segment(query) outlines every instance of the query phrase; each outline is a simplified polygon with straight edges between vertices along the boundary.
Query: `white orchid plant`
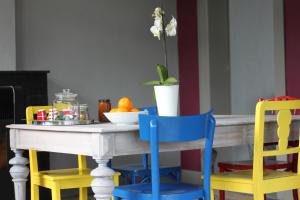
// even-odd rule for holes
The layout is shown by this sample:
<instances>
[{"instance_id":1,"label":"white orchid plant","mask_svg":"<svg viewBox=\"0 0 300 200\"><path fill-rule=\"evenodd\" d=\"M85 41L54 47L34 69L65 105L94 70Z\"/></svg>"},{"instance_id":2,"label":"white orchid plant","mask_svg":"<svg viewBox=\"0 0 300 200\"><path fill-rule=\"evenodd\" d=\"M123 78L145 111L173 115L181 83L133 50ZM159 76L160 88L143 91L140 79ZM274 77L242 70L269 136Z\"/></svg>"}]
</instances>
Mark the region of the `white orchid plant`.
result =
<instances>
[{"instance_id":1,"label":"white orchid plant","mask_svg":"<svg viewBox=\"0 0 300 200\"><path fill-rule=\"evenodd\" d=\"M153 36L159 38L157 39L162 41L162 42L164 53L165 65L157 64L156 69L157 67L157 72L159 76L159 81L151 81L144 83L147 85L173 85L178 83L177 79L174 77L169 77L168 72L167 47L166 49L166 37L169 36L171 37L176 36L177 22L175 18L173 16L172 18L168 24L166 26L165 17L165 13L160 7L156 7L152 15L154 19L154 24L150 29L151 33L152 32Z\"/></svg>"}]
</instances>

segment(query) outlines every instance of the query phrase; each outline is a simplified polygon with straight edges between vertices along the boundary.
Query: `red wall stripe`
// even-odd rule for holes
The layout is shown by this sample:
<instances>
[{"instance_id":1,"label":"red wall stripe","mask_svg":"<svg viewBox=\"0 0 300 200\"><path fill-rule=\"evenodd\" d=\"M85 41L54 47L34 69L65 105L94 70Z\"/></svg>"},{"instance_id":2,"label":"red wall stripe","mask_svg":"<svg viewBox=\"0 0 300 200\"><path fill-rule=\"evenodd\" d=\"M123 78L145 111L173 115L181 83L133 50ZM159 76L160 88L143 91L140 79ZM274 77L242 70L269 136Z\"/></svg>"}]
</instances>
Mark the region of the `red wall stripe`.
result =
<instances>
[{"instance_id":1,"label":"red wall stripe","mask_svg":"<svg viewBox=\"0 0 300 200\"><path fill-rule=\"evenodd\" d=\"M180 91L180 115L191 115L200 113L199 98L199 74L198 51L198 39L197 16L197 0L177 0L177 9L178 31L178 45L179 69ZM192 151L185 151L181 153L181 165L183 169L194 170L201 171L201 156L199 150L194 150Z\"/></svg>"},{"instance_id":2,"label":"red wall stripe","mask_svg":"<svg viewBox=\"0 0 300 200\"><path fill-rule=\"evenodd\" d=\"M285 56L286 78L286 94L295 97L300 97L300 0L285 0L284 3L285 38Z\"/></svg>"}]
</instances>

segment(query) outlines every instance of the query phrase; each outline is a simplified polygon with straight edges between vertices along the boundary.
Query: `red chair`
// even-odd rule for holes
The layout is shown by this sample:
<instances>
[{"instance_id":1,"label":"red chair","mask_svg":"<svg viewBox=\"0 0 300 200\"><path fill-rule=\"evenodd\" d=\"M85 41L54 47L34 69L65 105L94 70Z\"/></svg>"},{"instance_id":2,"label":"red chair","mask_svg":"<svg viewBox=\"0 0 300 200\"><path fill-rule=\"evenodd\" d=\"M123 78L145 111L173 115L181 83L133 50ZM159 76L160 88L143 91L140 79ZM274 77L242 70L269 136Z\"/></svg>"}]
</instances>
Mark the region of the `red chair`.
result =
<instances>
[{"instance_id":1,"label":"red chair","mask_svg":"<svg viewBox=\"0 0 300 200\"><path fill-rule=\"evenodd\" d=\"M264 169L270 169L274 170L283 169L283 170L297 172L297 164L298 156L297 154L293 154L288 157L288 161L286 162L282 161L270 160L265 160L264 163ZM218 163L219 171L222 172L240 170L249 170L253 169L253 161L251 160L248 160L244 161L222 162ZM294 100L299 100L299 98L296 98L288 96L280 96L270 99L266 100L269 101L275 101ZM225 200L225 191L221 190L220 191L220 200ZM293 198L294 200L298 200L298 195L297 190L293 190ZM290 143L289 141L289 146L298 146L298 141L291 141ZM277 145L277 143L265 143L264 145L265 147ZM293 114L295 115L299 115L300 113L298 110L295 110ZM260 98L259 101L264 101L264 99ZM264 198L266 199L266 194Z\"/></svg>"}]
</instances>

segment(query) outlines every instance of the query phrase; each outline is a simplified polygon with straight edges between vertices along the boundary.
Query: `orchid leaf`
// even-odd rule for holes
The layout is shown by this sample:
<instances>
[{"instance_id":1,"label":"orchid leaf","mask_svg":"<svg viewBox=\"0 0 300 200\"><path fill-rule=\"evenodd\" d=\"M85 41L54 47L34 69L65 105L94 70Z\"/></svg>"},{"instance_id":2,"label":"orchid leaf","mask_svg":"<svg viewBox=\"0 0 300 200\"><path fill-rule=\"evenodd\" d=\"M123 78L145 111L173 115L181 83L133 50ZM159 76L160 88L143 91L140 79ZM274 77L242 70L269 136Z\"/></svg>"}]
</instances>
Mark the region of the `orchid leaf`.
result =
<instances>
[{"instance_id":1,"label":"orchid leaf","mask_svg":"<svg viewBox=\"0 0 300 200\"><path fill-rule=\"evenodd\" d=\"M149 82L145 82L144 85L161 85L161 82L159 81L147 81Z\"/></svg>"},{"instance_id":2,"label":"orchid leaf","mask_svg":"<svg viewBox=\"0 0 300 200\"><path fill-rule=\"evenodd\" d=\"M160 82L162 83L166 82L164 81L167 80L168 76L168 69L163 65L157 64L157 72L159 76Z\"/></svg>"},{"instance_id":3,"label":"orchid leaf","mask_svg":"<svg viewBox=\"0 0 300 200\"><path fill-rule=\"evenodd\" d=\"M177 79L174 77L170 77L166 79L164 83L164 85L173 85L178 83Z\"/></svg>"}]
</instances>

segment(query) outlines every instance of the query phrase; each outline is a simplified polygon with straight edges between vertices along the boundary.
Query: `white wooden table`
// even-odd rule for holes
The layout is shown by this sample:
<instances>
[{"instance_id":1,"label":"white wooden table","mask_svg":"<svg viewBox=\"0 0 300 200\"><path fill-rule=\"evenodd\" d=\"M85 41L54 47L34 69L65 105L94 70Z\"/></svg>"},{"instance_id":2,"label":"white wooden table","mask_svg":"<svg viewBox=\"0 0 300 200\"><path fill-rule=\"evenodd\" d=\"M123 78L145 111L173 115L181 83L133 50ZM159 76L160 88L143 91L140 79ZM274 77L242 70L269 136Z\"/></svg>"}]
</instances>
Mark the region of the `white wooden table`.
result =
<instances>
[{"instance_id":1,"label":"white wooden table","mask_svg":"<svg viewBox=\"0 0 300 200\"><path fill-rule=\"evenodd\" d=\"M99 166L91 171L91 175L95 177L91 184L91 186L97 200L110 200L111 193L114 188L114 184L111 177L115 172L107 166L107 162L115 156L149 153L149 144L139 141L138 129L138 125L115 125L109 124L86 125L74 126L49 126L27 125L16 124L7 126L10 130L10 146L15 155L9 162L12 166L10 170L15 189L15 200L25 200L26 187L25 187L29 170L27 166L28 162L27 158L22 157L23 150L33 149L41 151L55 152L91 156ZM217 124L214 141L214 147L223 147L245 145L253 142L254 116L236 116L216 115L216 120ZM172 143L164 143L160 144L160 152L200 149L202 145L199 141L192 142ZM277 137L276 130L277 129L274 116L266 117L266 132L265 141L268 142L276 141ZM290 140L298 139L298 132L300 125L300 119L298 116L292 126Z\"/></svg>"}]
</instances>

